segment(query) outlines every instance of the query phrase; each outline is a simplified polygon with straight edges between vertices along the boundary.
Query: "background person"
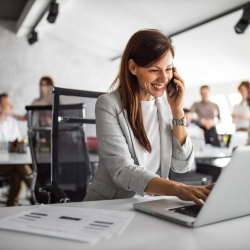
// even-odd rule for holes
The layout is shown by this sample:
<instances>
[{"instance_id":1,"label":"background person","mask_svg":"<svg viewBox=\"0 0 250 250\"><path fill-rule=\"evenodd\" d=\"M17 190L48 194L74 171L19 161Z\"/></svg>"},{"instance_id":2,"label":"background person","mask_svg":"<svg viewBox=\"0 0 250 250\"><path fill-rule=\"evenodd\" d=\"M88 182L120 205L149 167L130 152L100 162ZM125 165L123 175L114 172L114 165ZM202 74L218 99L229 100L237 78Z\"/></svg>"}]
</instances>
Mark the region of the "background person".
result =
<instances>
[{"instance_id":1,"label":"background person","mask_svg":"<svg viewBox=\"0 0 250 250\"><path fill-rule=\"evenodd\" d=\"M200 205L204 204L200 200L205 201L214 184L206 186L187 186L167 179L170 168L177 172L185 172L191 170L194 165L194 150L185 126L171 124L185 123L183 108L184 90L184 82L175 67L173 74L173 59L174 53L173 48L168 38L157 30L142 30L134 34L129 40L122 57L119 73L113 84L114 91L98 98L96 105L96 123L99 157L99 166L92 182L87 191L84 201L128 198L132 197L137 193L143 196L147 194L169 195L176 196L184 200L191 200ZM165 90L167 85L172 78L174 73L175 78L174 82L178 85L179 90L171 99L165 96Z\"/></svg>"},{"instance_id":2,"label":"background person","mask_svg":"<svg viewBox=\"0 0 250 250\"><path fill-rule=\"evenodd\" d=\"M188 133L191 139L204 139L204 131L197 125L193 122L192 121L192 115L190 109L183 108L186 119L186 124Z\"/></svg>"},{"instance_id":3,"label":"background person","mask_svg":"<svg viewBox=\"0 0 250 250\"><path fill-rule=\"evenodd\" d=\"M209 86L205 85L200 88L200 92L202 99L201 101L197 102L196 102L192 105L191 110L192 113L196 113L198 117L197 122L197 123L204 131L206 143L209 144L220 147L220 143L218 139L217 131L215 126L218 122L220 119L220 111L218 105L210 101L209 100L210 90Z\"/></svg>"},{"instance_id":4,"label":"background person","mask_svg":"<svg viewBox=\"0 0 250 250\"><path fill-rule=\"evenodd\" d=\"M52 78L45 76L41 78L39 83L40 91L40 97L32 101L31 106L39 106L52 105L53 103L53 94L52 92L54 84ZM19 120L23 121L27 120L27 114L23 115L13 114L13 117ZM47 119L49 118L51 124L51 112L49 112L43 111L44 115L44 119Z\"/></svg>"},{"instance_id":5,"label":"background person","mask_svg":"<svg viewBox=\"0 0 250 250\"><path fill-rule=\"evenodd\" d=\"M19 198L22 186L22 181L24 181L29 188L31 184L31 179L27 179L26 177L32 174L32 171L28 165L10 165L6 166L2 165L0 167L0 175L4 176L8 176L10 179L10 189L8 197L7 206L14 206L19 204ZM16 120L12 117L12 110L13 108L8 96L8 94L4 93L0 95L0 141L6 143L13 141L21 137L19 129Z\"/></svg>"},{"instance_id":6,"label":"background person","mask_svg":"<svg viewBox=\"0 0 250 250\"><path fill-rule=\"evenodd\" d=\"M250 108L248 102L248 98L250 87L250 86L249 82L245 81L244 81L239 85L238 90L242 97L242 99L240 103L235 105L233 109L232 117L235 124L236 131L248 131L248 130L250 123L249 124L250 118Z\"/></svg>"}]
</instances>

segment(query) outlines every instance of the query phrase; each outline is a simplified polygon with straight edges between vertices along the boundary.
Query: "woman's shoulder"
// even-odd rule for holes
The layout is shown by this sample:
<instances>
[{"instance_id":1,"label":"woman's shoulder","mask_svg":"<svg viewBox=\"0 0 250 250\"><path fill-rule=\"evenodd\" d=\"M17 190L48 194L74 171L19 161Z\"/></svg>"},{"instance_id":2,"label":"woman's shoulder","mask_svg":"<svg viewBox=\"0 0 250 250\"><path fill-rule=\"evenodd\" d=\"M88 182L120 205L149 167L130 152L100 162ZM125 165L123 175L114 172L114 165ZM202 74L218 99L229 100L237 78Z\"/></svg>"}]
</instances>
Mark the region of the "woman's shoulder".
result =
<instances>
[{"instance_id":1,"label":"woman's shoulder","mask_svg":"<svg viewBox=\"0 0 250 250\"><path fill-rule=\"evenodd\" d=\"M98 97L96 104L97 107L108 108L108 109L112 108L119 109L121 108L121 97L119 89L116 90L111 92L104 94Z\"/></svg>"},{"instance_id":2,"label":"woman's shoulder","mask_svg":"<svg viewBox=\"0 0 250 250\"><path fill-rule=\"evenodd\" d=\"M119 89L116 89L116 90L106 94L104 94L98 97L97 101L97 105L112 105L116 107L119 106L120 108L121 104L121 95Z\"/></svg>"}]
</instances>

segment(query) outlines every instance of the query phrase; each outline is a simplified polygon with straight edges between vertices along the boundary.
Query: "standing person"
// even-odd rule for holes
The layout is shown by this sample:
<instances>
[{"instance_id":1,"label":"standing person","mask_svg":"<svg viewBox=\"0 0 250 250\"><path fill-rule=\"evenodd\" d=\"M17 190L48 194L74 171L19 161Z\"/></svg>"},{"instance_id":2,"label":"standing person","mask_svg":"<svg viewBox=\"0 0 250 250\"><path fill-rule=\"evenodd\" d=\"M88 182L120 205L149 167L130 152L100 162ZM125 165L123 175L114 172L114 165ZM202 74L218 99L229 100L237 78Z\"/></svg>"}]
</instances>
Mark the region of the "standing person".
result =
<instances>
[{"instance_id":1,"label":"standing person","mask_svg":"<svg viewBox=\"0 0 250 250\"><path fill-rule=\"evenodd\" d=\"M4 176L8 176L10 179L10 189L7 204L7 206L14 206L19 204L19 198L22 186L22 181L24 181L29 188L31 184L31 179L26 178L31 175L32 171L28 165L10 165L6 166L2 165L0 167L0 175ZM9 141L13 141L20 138L20 132L16 120L12 117L12 110L13 108L8 96L8 94L4 93L0 95L0 142L8 143Z\"/></svg>"},{"instance_id":2,"label":"standing person","mask_svg":"<svg viewBox=\"0 0 250 250\"><path fill-rule=\"evenodd\" d=\"M183 102L185 89L184 82L177 70L173 65L174 50L168 38L159 31L155 30L143 30L135 33L129 40L122 57L119 73L112 86L115 90L98 98L96 105L96 124L98 143L99 165L92 183L87 191L85 201L128 198L132 197L137 193L143 196L155 194L176 196L184 200L191 200L200 205L205 201L213 186L189 186L168 180L170 167L177 172L185 172L191 170L194 164L194 153L193 146L186 130L183 108ZM174 82L178 87L178 92L171 98L165 95L166 87L174 75Z\"/></svg>"},{"instance_id":3,"label":"standing person","mask_svg":"<svg viewBox=\"0 0 250 250\"><path fill-rule=\"evenodd\" d=\"M210 101L209 100L210 90L209 86L205 85L200 88L200 92L202 99L200 102L196 102L192 105L191 110L192 113L196 113L198 117L197 122L197 123L204 131L206 143L211 145L220 147L220 143L218 139L217 131L215 126L218 122L220 119L220 111L218 105Z\"/></svg>"},{"instance_id":4,"label":"standing person","mask_svg":"<svg viewBox=\"0 0 250 250\"><path fill-rule=\"evenodd\" d=\"M54 84L52 78L45 76L41 78L39 83L40 89L40 97L32 101L31 106L37 106L52 105L53 101L53 96L52 91ZM13 114L13 117L19 120L23 121L27 120L27 114L23 115ZM47 119L49 116L51 119L51 112L46 112L44 113L50 113L47 115Z\"/></svg>"},{"instance_id":5,"label":"standing person","mask_svg":"<svg viewBox=\"0 0 250 250\"><path fill-rule=\"evenodd\" d=\"M238 90L242 97L242 99L240 103L234 106L232 115L233 121L235 124L236 131L248 131L250 118L250 108L248 102L248 98L250 87L250 86L249 82L245 81L244 81L239 85Z\"/></svg>"}]
</instances>

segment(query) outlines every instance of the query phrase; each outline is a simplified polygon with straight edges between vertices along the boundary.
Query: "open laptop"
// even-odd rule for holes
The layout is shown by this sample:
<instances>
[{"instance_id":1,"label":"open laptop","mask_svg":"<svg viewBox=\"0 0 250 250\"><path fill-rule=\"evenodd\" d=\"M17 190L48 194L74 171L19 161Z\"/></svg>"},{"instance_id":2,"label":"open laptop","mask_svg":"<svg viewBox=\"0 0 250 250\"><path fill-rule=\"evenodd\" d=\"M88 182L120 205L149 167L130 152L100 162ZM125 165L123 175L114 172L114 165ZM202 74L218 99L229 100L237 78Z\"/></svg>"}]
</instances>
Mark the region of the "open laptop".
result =
<instances>
[{"instance_id":1,"label":"open laptop","mask_svg":"<svg viewBox=\"0 0 250 250\"><path fill-rule=\"evenodd\" d=\"M235 149L231 160L228 164L222 171L217 182L204 205L200 207L191 202L182 201L176 198L163 199L145 202L136 203L132 204L135 209L157 216L165 219L191 227L197 227L209 224L227 220L243 216L250 215L250 186L249 182L250 178L250 146L246 146Z\"/></svg>"}]
</instances>

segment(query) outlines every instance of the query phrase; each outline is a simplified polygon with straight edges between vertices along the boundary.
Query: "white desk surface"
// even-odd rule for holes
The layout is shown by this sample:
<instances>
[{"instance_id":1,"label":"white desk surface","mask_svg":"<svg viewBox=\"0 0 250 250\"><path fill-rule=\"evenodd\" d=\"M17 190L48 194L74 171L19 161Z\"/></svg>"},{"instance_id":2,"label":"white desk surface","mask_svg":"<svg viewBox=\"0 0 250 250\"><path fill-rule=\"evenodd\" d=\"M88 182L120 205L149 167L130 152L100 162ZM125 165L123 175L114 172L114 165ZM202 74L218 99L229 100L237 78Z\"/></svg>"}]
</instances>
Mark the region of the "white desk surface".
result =
<instances>
[{"instance_id":1,"label":"white desk surface","mask_svg":"<svg viewBox=\"0 0 250 250\"><path fill-rule=\"evenodd\" d=\"M232 149L228 148L226 148L214 147L210 145L206 145L203 149L202 151L195 151L195 158L224 158L231 157L232 153Z\"/></svg>"},{"instance_id":2,"label":"white desk surface","mask_svg":"<svg viewBox=\"0 0 250 250\"><path fill-rule=\"evenodd\" d=\"M32 164L32 162L31 155L29 150L27 150L27 153L7 153L1 154L0 161L0 165L17 165Z\"/></svg>"},{"instance_id":3,"label":"white desk surface","mask_svg":"<svg viewBox=\"0 0 250 250\"><path fill-rule=\"evenodd\" d=\"M31 149L27 148L27 153L5 153L0 155L0 165L17 165L32 164L32 160L30 150ZM37 155L37 159L39 163L50 163L50 153L41 153ZM97 162L99 161L99 157L98 155L93 153L89 153L90 162L93 163Z\"/></svg>"},{"instance_id":4,"label":"white desk surface","mask_svg":"<svg viewBox=\"0 0 250 250\"><path fill-rule=\"evenodd\" d=\"M194 229L185 227L135 210L135 216L122 235L116 236L110 239L101 241L95 245L88 245L83 243L22 233L0 230L0 249L6 250L13 249L23 249L27 250L32 249L40 249L45 250L49 249L68 250L83 250L94 249L107 250L131 250L135 249L142 250L162 249L177 250L250 250L250 216L243 217ZM93 213L96 208L117 210L124 211L132 211L132 204L135 202L163 198L167 197L156 197L152 198L137 198L107 201L87 202L60 204L58 206L67 206L87 208L93 208ZM21 207L0 208L0 218L1 218L34 208L36 206L25 206Z\"/></svg>"}]
</instances>

